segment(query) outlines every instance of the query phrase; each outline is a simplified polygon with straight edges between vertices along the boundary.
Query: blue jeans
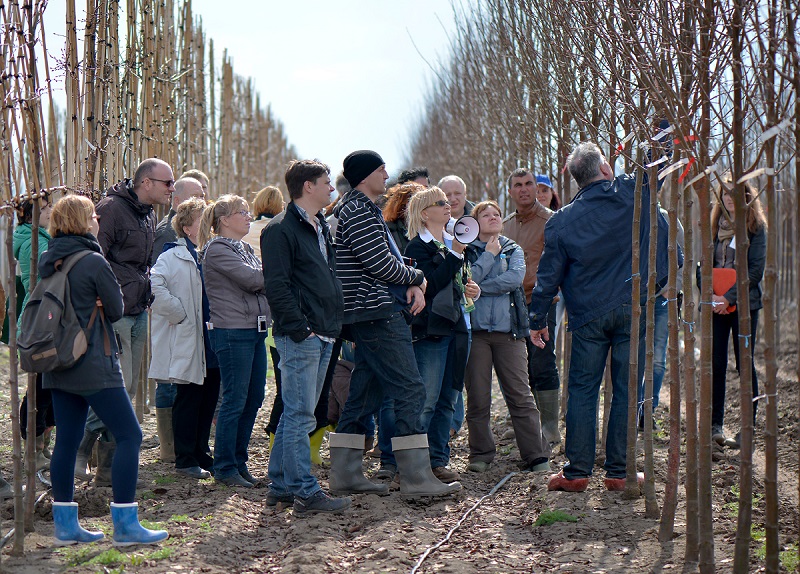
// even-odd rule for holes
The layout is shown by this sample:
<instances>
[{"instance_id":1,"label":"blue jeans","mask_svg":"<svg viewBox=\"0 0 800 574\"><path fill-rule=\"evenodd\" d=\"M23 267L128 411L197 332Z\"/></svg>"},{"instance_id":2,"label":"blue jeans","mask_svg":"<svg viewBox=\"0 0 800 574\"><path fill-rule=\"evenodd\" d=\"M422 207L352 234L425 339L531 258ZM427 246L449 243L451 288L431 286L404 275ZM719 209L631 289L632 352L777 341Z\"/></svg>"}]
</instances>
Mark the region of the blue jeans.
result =
<instances>
[{"instance_id":1,"label":"blue jeans","mask_svg":"<svg viewBox=\"0 0 800 574\"><path fill-rule=\"evenodd\" d=\"M223 479L247 470L248 448L255 420L264 398L265 392L267 362L265 341L267 333L260 333L255 329L227 329L215 328L209 332L212 346L220 364L222 402L217 419L214 454L214 471L216 479Z\"/></svg>"},{"instance_id":2,"label":"blue jeans","mask_svg":"<svg viewBox=\"0 0 800 574\"><path fill-rule=\"evenodd\" d=\"M669 311L667 301L662 295L656 296L654 315L654 351L653 374L653 402L652 409L655 410L659 403L659 397L665 374L666 366L666 355L668 340L668 321ZM643 415L644 410L644 378L640 379L637 398L638 409L640 419Z\"/></svg>"},{"instance_id":3,"label":"blue jeans","mask_svg":"<svg viewBox=\"0 0 800 574\"><path fill-rule=\"evenodd\" d=\"M177 393L176 384L172 384L167 382L163 382L157 381L155 397L155 407L158 409L168 409L173 407Z\"/></svg>"},{"instance_id":4,"label":"blue jeans","mask_svg":"<svg viewBox=\"0 0 800 574\"><path fill-rule=\"evenodd\" d=\"M465 414L464 395L463 391L458 391L458 395L455 406L455 410L452 422L451 423L451 431L459 432L463 425L465 420ZM469 356L472 340L472 333L470 329L468 338L467 357ZM463 381L459 381L463 385Z\"/></svg>"},{"instance_id":5,"label":"blue jeans","mask_svg":"<svg viewBox=\"0 0 800 574\"><path fill-rule=\"evenodd\" d=\"M400 313L393 313L390 318L356 323L350 326L355 344L355 367L352 374L349 395L337 427L337 433L364 434L368 431L363 421L379 410L385 394L394 401L396 436L404 436L425 433L419 421L426 393L418 371L412 345L410 329Z\"/></svg>"},{"instance_id":6,"label":"blue jeans","mask_svg":"<svg viewBox=\"0 0 800 574\"><path fill-rule=\"evenodd\" d=\"M314 412L323 387L333 345L313 336L297 343L287 336L276 336L275 341L279 355L282 380L283 410L269 457L269 475L271 482L271 490L278 495L290 493L302 498L308 498L321 489L317 480L311 473L309 434L316 428L317 422Z\"/></svg>"},{"instance_id":7,"label":"blue jeans","mask_svg":"<svg viewBox=\"0 0 800 574\"><path fill-rule=\"evenodd\" d=\"M145 311L137 315L128 315L124 316L113 324L114 331L120 343L119 359L123 377L128 395L133 398L137 391L144 350L147 338L148 313ZM107 427L95 413L93 409L90 408L86 423L86 430L97 432L105 431Z\"/></svg>"},{"instance_id":8,"label":"blue jeans","mask_svg":"<svg viewBox=\"0 0 800 574\"><path fill-rule=\"evenodd\" d=\"M613 392L607 435L605 468L608 478L625 478L626 464L628 388L630 353L631 304L624 304L575 330L572 335L572 352L568 383L569 396L566 417L566 435L565 454L569 461L562 471L567 479L591 477L595 457L598 396L609 351L611 351L611 372ZM639 379L643 374L645 320L643 315L639 327Z\"/></svg>"},{"instance_id":9,"label":"blue jeans","mask_svg":"<svg viewBox=\"0 0 800 574\"><path fill-rule=\"evenodd\" d=\"M420 422L423 432L427 432L432 467L446 466L449 461L449 434L455 411L456 402L461 393L452 387L451 362L450 348L455 339L451 336L438 339L426 338L413 343L417 366L425 388L425 400L420 418ZM395 434L395 421L392 401L385 401L382 405L379 436L382 464L396 465L391 446L391 439Z\"/></svg>"}]
</instances>

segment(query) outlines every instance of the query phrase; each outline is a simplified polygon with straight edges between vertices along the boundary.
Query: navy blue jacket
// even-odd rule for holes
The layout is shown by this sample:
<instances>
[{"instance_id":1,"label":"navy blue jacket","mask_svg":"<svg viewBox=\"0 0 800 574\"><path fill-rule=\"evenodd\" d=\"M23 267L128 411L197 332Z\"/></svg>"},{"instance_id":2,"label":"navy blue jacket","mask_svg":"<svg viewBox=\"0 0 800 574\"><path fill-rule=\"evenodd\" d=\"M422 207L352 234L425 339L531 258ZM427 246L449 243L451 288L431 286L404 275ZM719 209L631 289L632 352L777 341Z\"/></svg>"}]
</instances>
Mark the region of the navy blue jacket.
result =
<instances>
[{"instance_id":1,"label":"navy blue jacket","mask_svg":"<svg viewBox=\"0 0 800 574\"><path fill-rule=\"evenodd\" d=\"M89 338L87 351L70 369L43 373L43 388L64 390L68 392L93 391L124 386L118 355L118 349L112 323L123 317L123 296L116 278L109 264L103 256L98 242L93 235L58 235L53 237L39 262L39 274L42 279L54 274L56 261L83 250L89 250L93 252L76 263L69 273L71 300L79 322L85 327L88 323L98 296L103 304L106 331L110 344L111 356L105 356L103 333L98 316Z\"/></svg>"},{"instance_id":2,"label":"navy blue jacket","mask_svg":"<svg viewBox=\"0 0 800 574\"><path fill-rule=\"evenodd\" d=\"M529 308L532 330L539 330L547 326L547 314L553 299L561 288L569 318L569 329L574 330L626 303L630 304L632 297L632 256L631 235L634 201L635 177L623 174L612 181L602 180L593 182L581 189L574 199L551 217L545 226L545 247L538 267L536 283ZM646 302L649 241L649 213L650 191L646 176L642 188L642 205L640 229L640 266L642 303ZM666 283L668 272L668 222L658 210L657 280L660 287ZM682 264L682 253L679 248L679 265Z\"/></svg>"}]
</instances>

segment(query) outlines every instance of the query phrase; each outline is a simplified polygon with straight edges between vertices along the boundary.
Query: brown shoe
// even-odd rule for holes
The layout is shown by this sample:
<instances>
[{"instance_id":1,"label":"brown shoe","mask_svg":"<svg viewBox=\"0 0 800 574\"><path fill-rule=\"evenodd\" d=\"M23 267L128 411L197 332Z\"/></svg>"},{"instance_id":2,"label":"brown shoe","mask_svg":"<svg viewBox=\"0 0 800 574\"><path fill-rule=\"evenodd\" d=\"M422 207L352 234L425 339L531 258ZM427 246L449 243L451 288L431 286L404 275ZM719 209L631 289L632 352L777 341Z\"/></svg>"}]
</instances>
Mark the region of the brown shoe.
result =
<instances>
[{"instance_id":1,"label":"brown shoe","mask_svg":"<svg viewBox=\"0 0 800 574\"><path fill-rule=\"evenodd\" d=\"M583 492L587 489L589 481L588 477L573 479L568 479L563 475L563 471L558 471L560 472L551 476L548 482L548 491L555 491L578 492Z\"/></svg>"},{"instance_id":2,"label":"brown shoe","mask_svg":"<svg viewBox=\"0 0 800 574\"><path fill-rule=\"evenodd\" d=\"M431 469L435 477L441 481L446 484L456 481L460 480L460 477L458 473L454 471L442 466Z\"/></svg>"},{"instance_id":3,"label":"brown shoe","mask_svg":"<svg viewBox=\"0 0 800 574\"><path fill-rule=\"evenodd\" d=\"M604 484L607 490L612 491L624 491L626 484L626 478L604 478ZM637 481L640 488L644 482L644 473L637 473Z\"/></svg>"}]
</instances>

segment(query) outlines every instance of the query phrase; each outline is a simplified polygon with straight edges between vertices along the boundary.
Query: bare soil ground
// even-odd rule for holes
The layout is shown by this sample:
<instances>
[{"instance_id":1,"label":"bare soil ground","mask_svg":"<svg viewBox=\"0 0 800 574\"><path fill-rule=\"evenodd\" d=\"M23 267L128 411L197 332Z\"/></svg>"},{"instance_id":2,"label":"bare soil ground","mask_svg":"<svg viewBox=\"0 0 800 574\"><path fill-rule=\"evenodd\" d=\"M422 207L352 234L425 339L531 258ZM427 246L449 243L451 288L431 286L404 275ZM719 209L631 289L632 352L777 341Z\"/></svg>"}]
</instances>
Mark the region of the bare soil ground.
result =
<instances>
[{"instance_id":1,"label":"bare soil ground","mask_svg":"<svg viewBox=\"0 0 800 574\"><path fill-rule=\"evenodd\" d=\"M145 415L140 474L149 487L139 492L140 517L169 529L170 539L159 547L135 547L118 553L107 540L77 548L57 549L52 542L51 500L47 497L37 510L35 532L26 536L24 557L10 557L8 544L2 555L2 569L15 572L137 572L194 573L285 572L289 573L410 572L424 551L444 538L474 504L506 476L517 471L518 452L513 441L499 441L497 461L486 474L467 473L466 428L453 442L452 467L461 473L464 490L452 498L430 502L408 502L395 493L387 497L355 496L352 508L340 516L295 517L290 510L265 506L266 489L242 490L217 485L211 480L196 481L175 476L170 465L160 462L155 440L155 415ZM674 541L662 547L657 538L659 521L644 518L644 498L631 501L603 489L603 469L598 467L586 493L547 492L547 475L514 473L495 495L484 500L442 546L428 556L418 572L439 573L510 572L684 572L685 514L684 491L680 489ZM780 420L779 425L781 524L781 548L797 539L798 421L796 367L796 335L784 333L779 361ZM738 451L729 451L713 470L714 526L717 572L732 570L737 508ZM75 491L83 524L112 533L108 507L111 489L80 485ZM763 483L763 436L758 435L754 457L756 474L751 571L763 569L763 535L758 536L764 516ZM251 474L265 477L269 445L264 430L275 386L269 379L268 393L251 442ZM0 418L0 466L5 477L11 476L11 434L7 385L0 394L4 406ZM663 431L655 441L656 489L661 503L666 479L667 440ZM729 388L730 422L738 419L738 377L730 365ZM506 429L504 404L497 390L493 414L498 438ZM12 526L12 501L0 505L3 534ZM558 509L572 521L536 525ZM315 468L321 484L327 487L328 470ZM658 414L663 428L668 429L665 408ZM370 471L378 467L375 458L364 461ZM4 349L4 371L0 376L7 381L7 353ZM661 405L669 405L666 380ZM555 457L554 469L565 461L562 453ZM763 428L764 412L760 410L758 426Z\"/></svg>"}]
</instances>

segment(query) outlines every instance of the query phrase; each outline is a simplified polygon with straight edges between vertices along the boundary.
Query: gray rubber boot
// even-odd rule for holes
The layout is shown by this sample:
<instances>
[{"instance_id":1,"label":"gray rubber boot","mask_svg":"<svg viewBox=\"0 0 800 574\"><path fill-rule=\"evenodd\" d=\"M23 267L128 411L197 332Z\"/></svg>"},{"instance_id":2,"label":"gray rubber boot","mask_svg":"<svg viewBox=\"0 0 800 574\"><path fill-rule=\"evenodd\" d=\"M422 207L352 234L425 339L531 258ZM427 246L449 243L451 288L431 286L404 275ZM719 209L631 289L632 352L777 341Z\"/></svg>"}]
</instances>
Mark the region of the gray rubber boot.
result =
<instances>
[{"instance_id":1,"label":"gray rubber boot","mask_svg":"<svg viewBox=\"0 0 800 574\"><path fill-rule=\"evenodd\" d=\"M98 463L94 480L94 486L110 487L112 484L112 465L114 454L116 450L116 443L103 441L102 440L97 443L97 461Z\"/></svg>"},{"instance_id":2,"label":"gray rubber boot","mask_svg":"<svg viewBox=\"0 0 800 574\"><path fill-rule=\"evenodd\" d=\"M95 445L100 434L86 430L83 438L78 448L74 470L75 479L88 482L92 479L92 475L88 468L88 463Z\"/></svg>"},{"instance_id":3,"label":"gray rubber boot","mask_svg":"<svg viewBox=\"0 0 800 574\"><path fill-rule=\"evenodd\" d=\"M388 495L388 485L372 483L363 475L362 460L365 443L365 435L338 433L329 433L329 443L331 466L329 477L329 492L337 496L351 494L369 494Z\"/></svg>"},{"instance_id":4,"label":"gray rubber boot","mask_svg":"<svg viewBox=\"0 0 800 574\"><path fill-rule=\"evenodd\" d=\"M398 473L401 477L400 484L400 494L407 497L420 497L449 495L462 489L460 482L442 483L433 473L431 467L427 435L420 434L392 438L392 446L398 467Z\"/></svg>"},{"instance_id":5,"label":"gray rubber boot","mask_svg":"<svg viewBox=\"0 0 800 574\"><path fill-rule=\"evenodd\" d=\"M97 444L97 458L98 464L94 481L94 485L98 487L108 487L112 486L112 465L117 446L115 441L106 441L100 440ZM136 489L146 488L147 484L141 478L137 478Z\"/></svg>"},{"instance_id":6,"label":"gray rubber boot","mask_svg":"<svg viewBox=\"0 0 800 574\"><path fill-rule=\"evenodd\" d=\"M535 391L534 394L537 406L540 413L542 431L546 439L551 447L561 443L561 438L559 428L559 410L560 406L559 399L559 389L554 390L540 391Z\"/></svg>"},{"instance_id":7,"label":"gray rubber boot","mask_svg":"<svg viewBox=\"0 0 800 574\"><path fill-rule=\"evenodd\" d=\"M175 463L174 438L174 434L172 420L172 408L156 408L157 425L157 429L160 445L160 458L162 462L171 463Z\"/></svg>"}]
</instances>

